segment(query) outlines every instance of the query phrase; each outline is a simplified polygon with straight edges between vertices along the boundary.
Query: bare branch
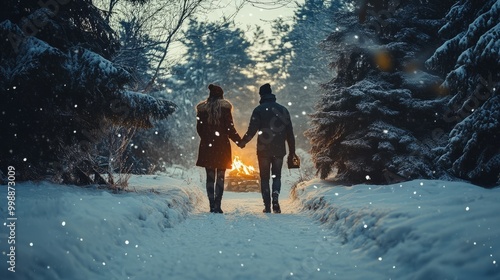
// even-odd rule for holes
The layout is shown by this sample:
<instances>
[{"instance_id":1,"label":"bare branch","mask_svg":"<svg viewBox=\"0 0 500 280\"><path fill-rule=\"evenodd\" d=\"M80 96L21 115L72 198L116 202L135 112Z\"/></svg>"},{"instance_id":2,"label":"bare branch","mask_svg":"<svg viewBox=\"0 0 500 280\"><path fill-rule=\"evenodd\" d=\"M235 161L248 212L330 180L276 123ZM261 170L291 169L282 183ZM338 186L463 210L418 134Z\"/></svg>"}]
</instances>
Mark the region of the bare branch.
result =
<instances>
[{"instance_id":1,"label":"bare branch","mask_svg":"<svg viewBox=\"0 0 500 280\"><path fill-rule=\"evenodd\" d=\"M245 3L247 3L255 7L267 10L271 10L278 9L297 3L296 2L295 0L245 0Z\"/></svg>"},{"instance_id":2,"label":"bare branch","mask_svg":"<svg viewBox=\"0 0 500 280\"><path fill-rule=\"evenodd\" d=\"M204 0L182 0L182 6L180 10L180 14L172 30L169 31L167 37L165 41L165 46L164 48L157 66L151 79L145 88L144 93L150 91L154 83L158 76L162 64L166 57L171 43L174 37L180 29L186 19L193 15L196 10Z\"/></svg>"}]
</instances>

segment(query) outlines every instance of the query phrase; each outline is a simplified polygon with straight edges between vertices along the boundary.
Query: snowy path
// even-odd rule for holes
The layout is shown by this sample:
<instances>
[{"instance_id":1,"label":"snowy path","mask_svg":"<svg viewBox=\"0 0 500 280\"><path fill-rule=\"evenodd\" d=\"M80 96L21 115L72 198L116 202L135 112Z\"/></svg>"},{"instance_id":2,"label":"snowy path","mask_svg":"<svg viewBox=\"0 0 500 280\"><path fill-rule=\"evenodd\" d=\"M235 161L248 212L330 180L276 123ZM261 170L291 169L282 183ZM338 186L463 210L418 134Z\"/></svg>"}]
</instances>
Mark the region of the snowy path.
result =
<instances>
[{"instance_id":1,"label":"snowy path","mask_svg":"<svg viewBox=\"0 0 500 280\"><path fill-rule=\"evenodd\" d=\"M40 184L20 184L16 193L16 215L20 217L16 227L16 273L9 272L5 265L0 271L0 279L95 279L99 280L120 279L249 279L389 279L385 275L373 273L373 268L362 254L353 254L349 244L341 244L340 240L309 216L296 210L300 207L291 202L288 196L291 183L286 181L282 190L282 214L264 214L260 193L243 193L225 192L222 204L225 214L212 214L207 211L208 201L199 187L186 187L187 182L163 176L140 176L131 180L138 192L115 194L102 190L56 185L44 182ZM0 234L0 246L4 265L8 255L8 228L4 226ZM0 206L0 211L5 218L5 203ZM197 204L192 212L187 210L192 208L191 201ZM5 195L6 188L1 188L1 195Z\"/></svg>"},{"instance_id":2,"label":"snowy path","mask_svg":"<svg viewBox=\"0 0 500 280\"><path fill-rule=\"evenodd\" d=\"M164 279L334 279L351 271L356 277L365 278L354 260L350 262L345 260L353 254L342 248L339 240L330 234L309 217L296 211L297 206L292 204L289 199L281 201L283 214L263 214L260 193L235 193L225 192L222 207L225 212L224 215L207 213L202 209L184 222L174 227L165 237L169 246L168 250L174 253L165 264L165 271L169 271L169 275ZM376 276L372 273L365 276Z\"/></svg>"},{"instance_id":3,"label":"snowy path","mask_svg":"<svg viewBox=\"0 0 500 280\"><path fill-rule=\"evenodd\" d=\"M334 186L325 181L311 180L297 187L297 200L289 201L290 188L298 179L288 174L281 193L282 214L263 214L260 194L225 192L222 205L225 214L212 214L207 211L208 202L198 180L199 175L185 174L187 179L180 180L165 176L150 175L133 177L131 181L133 192L114 194L105 190L57 185L46 182L17 184L16 188L15 229L7 226L7 200L0 204L0 212L4 220L4 227L0 227L0 260L4 264L0 271L0 279L102 280L119 279L208 279L423 279L499 279L500 225L497 221L500 208L500 188L489 190L463 183L426 180L411 181L401 184L382 186L359 185L350 187ZM9 271L8 259L15 259L15 273ZM299 211L299 201L315 211ZM7 197L7 188L0 188L0 197ZM15 239L15 253L11 248L10 239Z\"/></svg>"}]
</instances>

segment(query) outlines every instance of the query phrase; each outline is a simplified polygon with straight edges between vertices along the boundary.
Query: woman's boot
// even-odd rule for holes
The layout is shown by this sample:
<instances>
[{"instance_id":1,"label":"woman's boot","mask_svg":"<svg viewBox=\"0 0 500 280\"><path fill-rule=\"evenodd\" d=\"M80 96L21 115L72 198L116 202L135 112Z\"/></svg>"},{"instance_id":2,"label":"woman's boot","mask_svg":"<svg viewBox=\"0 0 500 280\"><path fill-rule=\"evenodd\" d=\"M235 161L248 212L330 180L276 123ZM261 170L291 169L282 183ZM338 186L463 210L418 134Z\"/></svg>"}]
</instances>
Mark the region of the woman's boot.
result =
<instances>
[{"instance_id":1,"label":"woman's boot","mask_svg":"<svg viewBox=\"0 0 500 280\"><path fill-rule=\"evenodd\" d=\"M215 201L213 197L211 199L209 196L209 203L210 211L211 213L215 213L216 205Z\"/></svg>"},{"instance_id":2,"label":"woman's boot","mask_svg":"<svg viewBox=\"0 0 500 280\"><path fill-rule=\"evenodd\" d=\"M217 197L215 200L215 206L214 213L223 213L223 210L221 208L221 197Z\"/></svg>"},{"instance_id":3,"label":"woman's boot","mask_svg":"<svg viewBox=\"0 0 500 280\"><path fill-rule=\"evenodd\" d=\"M207 184L207 195L209 202L210 212L213 213L215 212L216 205L215 201L215 197L213 185L211 185Z\"/></svg>"}]
</instances>

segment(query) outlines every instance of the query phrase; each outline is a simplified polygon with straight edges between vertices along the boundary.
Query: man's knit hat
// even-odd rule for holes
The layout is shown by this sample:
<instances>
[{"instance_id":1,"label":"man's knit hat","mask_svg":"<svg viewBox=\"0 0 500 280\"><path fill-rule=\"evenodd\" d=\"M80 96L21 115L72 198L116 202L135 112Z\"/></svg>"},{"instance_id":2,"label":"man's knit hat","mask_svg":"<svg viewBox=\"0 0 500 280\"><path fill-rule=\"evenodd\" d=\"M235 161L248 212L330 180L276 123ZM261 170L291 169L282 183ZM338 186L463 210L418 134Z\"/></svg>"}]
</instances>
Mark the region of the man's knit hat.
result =
<instances>
[{"instance_id":1,"label":"man's knit hat","mask_svg":"<svg viewBox=\"0 0 500 280\"><path fill-rule=\"evenodd\" d=\"M271 87L269 83L265 83L267 84L262 85L259 90L259 94L261 95L270 94L272 93Z\"/></svg>"}]
</instances>

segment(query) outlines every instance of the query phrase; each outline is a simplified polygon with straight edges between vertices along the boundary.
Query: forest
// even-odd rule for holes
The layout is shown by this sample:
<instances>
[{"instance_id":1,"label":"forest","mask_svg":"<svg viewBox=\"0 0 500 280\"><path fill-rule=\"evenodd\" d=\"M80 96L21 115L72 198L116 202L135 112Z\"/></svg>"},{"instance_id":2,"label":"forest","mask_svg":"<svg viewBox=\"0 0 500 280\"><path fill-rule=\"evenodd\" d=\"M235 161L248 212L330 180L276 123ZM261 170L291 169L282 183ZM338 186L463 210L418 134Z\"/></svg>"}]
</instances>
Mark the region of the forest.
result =
<instances>
[{"instance_id":1,"label":"forest","mask_svg":"<svg viewBox=\"0 0 500 280\"><path fill-rule=\"evenodd\" d=\"M286 106L292 115L297 147L311 155L318 176L322 179L332 178L346 184L370 183L387 184L421 178L428 179L463 180L488 188L500 184L500 14L500 0L447 0L439 1L415 0L365 0L241 1L242 5L260 5L264 9L279 5L295 5L292 18L278 18L268 22L270 33L258 25L245 27L236 23L233 14L213 18L214 11L221 9L220 2L209 0L5 0L0 15L0 176L3 181L9 166L15 166L20 180L47 180L59 183L80 185L99 184L120 188L126 185L127 174L151 174L175 165L187 167L194 166L199 139L196 133L195 105L207 97L209 83L219 84L235 108L234 115L237 132L244 133L253 108L258 104L258 87L269 81L280 103Z\"/></svg>"}]
</instances>

